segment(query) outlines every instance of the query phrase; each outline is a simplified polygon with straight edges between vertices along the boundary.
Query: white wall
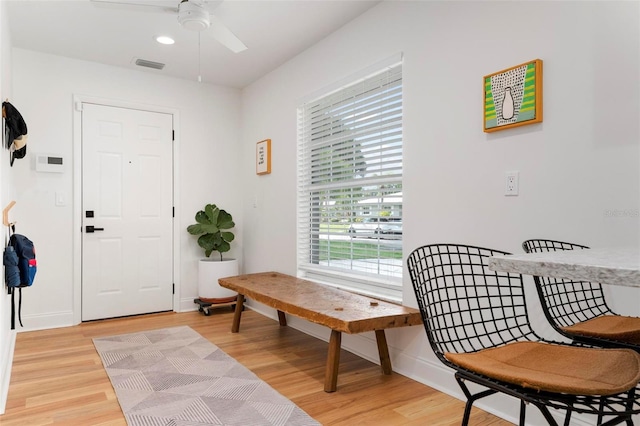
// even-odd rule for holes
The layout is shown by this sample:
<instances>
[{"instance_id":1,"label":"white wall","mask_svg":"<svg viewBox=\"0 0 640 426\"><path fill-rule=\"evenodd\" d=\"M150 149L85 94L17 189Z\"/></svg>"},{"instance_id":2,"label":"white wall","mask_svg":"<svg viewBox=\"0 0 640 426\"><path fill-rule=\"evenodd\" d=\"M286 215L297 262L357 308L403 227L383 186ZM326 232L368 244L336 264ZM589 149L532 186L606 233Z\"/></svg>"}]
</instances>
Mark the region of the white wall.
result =
<instances>
[{"instance_id":1,"label":"white wall","mask_svg":"<svg viewBox=\"0 0 640 426\"><path fill-rule=\"evenodd\" d=\"M0 295L0 415L4 413L11 373L11 366L13 358L13 350L15 342L15 332L10 330L11 299L6 293L6 288L3 277ZM11 86L11 42L6 9L6 2L0 2L0 96L3 102L7 98L11 101L12 97ZM9 172L9 160L8 151L0 146L0 208L4 208L12 199L11 184L12 180ZM1 235L3 249L8 238L8 231L3 225ZM10 211L9 220L13 220L13 212ZM4 278L4 267L2 274Z\"/></svg>"},{"instance_id":2,"label":"white wall","mask_svg":"<svg viewBox=\"0 0 640 426\"><path fill-rule=\"evenodd\" d=\"M29 124L29 155L8 170L5 149L0 156L1 202L15 198L18 229L35 240L40 266L35 286L25 292L24 315L25 329L69 325L74 313L72 219L78 205L55 207L53 195L61 191L71 201L75 176L70 171L56 176L34 172L31 153L53 151L73 161L72 95L77 94L178 109L180 114L178 219L180 230L192 223L194 213L208 202L215 202L234 214L238 242L233 252L244 257L244 272L275 270L295 275L296 107L302 97L396 53L404 52L405 158L404 203L405 255L420 244L448 241L482 245L518 252L523 238L548 237L575 241L593 246L639 244L640 224L636 215L608 216L607 211L634 212L640 207L639 48L638 2L385 2L243 91L241 112L238 91L18 49L10 51L4 3L0 1L1 96L8 92ZM488 134L481 131L482 76L536 58L544 59L544 123ZM434 361L421 327L387 332L394 370L459 396L451 375ZM196 260L202 255L186 232L176 237L180 268L176 275L184 309L196 294ZM255 142L272 138L272 175L255 176ZM378 359L373 335L344 336L343 345L369 359ZM505 170L520 170L520 196L512 199L502 195ZM638 313L637 295L615 288L614 305L625 312ZM485 408L508 417L515 415L514 403L491 398ZM9 340L6 297L0 295L0 344ZM290 324L326 339L329 331L295 319ZM410 283L405 276L405 303L414 304ZM539 330L550 331L535 317ZM0 367L7 357L0 352ZM536 300L528 298L536 313Z\"/></svg>"},{"instance_id":3,"label":"white wall","mask_svg":"<svg viewBox=\"0 0 640 426\"><path fill-rule=\"evenodd\" d=\"M236 184L240 176L237 165L240 161L239 128L240 95L238 90L198 83L35 52L16 48L13 52L13 76L14 98L29 127L28 155L25 159L16 161L12 170L17 204L18 230L31 238L36 246L39 268L34 286L23 292L23 322L26 330L71 325L79 307L74 305L73 258L73 214L81 208L73 202L74 176L72 164L74 151L73 128L73 95L81 95L179 110L179 128L176 136L179 149L178 177L180 184L176 209L179 232L175 237L180 270L176 272L176 287L181 286L179 310L194 309L193 299L197 296L197 261L203 254L185 227L194 222L194 214L207 203L215 202L237 216L239 242L232 253L239 255L242 249L241 199ZM64 174L34 172L33 153L51 153L63 155L68 164ZM64 194L68 205L55 207L55 192Z\"/></svg>"},{"instance_id":4,"label":"white wall","mask_svg":"<svg viewBox=\"0 0 640 426\"><path fill-rule=\"evenodd\" d=\"M403 188L404 254L426 243L457 242L521 253L520 243L526 238L553 238L596 246L640 244L640 124L640 63L639 2L384 2L244 90L242 124L244 193L245 273L272 270L296 274L296 109L299 99L396 53L404 53L404 181ZM544 123L486 134L482 132L482 76L537 58L544 60ZM459 396L460 392L449 374L442 371L431 352L422 327L388 331L394 370ZM254 169L255 142L272 138L272 175L256 177ZM613 305L624 313L640 314L640 301L633 289L614 288ZM345 336L344 345L374 361L377 357L373 336ZM549 337L555 337L543 320L535 294L531 291L528 297L535 328ZM513 170L520 171L520 196L504 197L504 172ZM490 398L484 407L507 417L517 415L517 403ZM328 332L298 319L291 324L326 339ZM416 305L407 273L403 281L405 304Z\"/></svg>"}]
</instances>

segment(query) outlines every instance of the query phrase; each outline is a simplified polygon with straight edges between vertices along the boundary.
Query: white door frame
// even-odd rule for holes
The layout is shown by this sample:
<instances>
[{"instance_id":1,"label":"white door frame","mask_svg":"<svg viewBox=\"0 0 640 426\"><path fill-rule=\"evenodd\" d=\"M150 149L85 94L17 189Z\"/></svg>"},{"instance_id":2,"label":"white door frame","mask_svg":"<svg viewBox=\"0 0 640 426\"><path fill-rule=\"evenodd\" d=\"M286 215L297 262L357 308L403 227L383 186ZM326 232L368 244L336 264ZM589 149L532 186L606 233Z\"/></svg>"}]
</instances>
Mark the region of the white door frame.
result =
<instances>
[{"instance_id":1,"label":"white door frame","mask_svg":"<svg viewBox=\"0 0 640 426\"><path fill-rule=\"evenodd\" d=\"M179 205L179 133L179 113L178 109L133 102L116 100L84 95L74 95L73 101L73 207L73 301L73 325L81 323L82 291L82 159L82 104L87 103L169 114L173 116L174 139L173 144L173 206ZM176 208L173 220L173 281L175 288L173 299L173 311L178 312L180 308L180 279L179 247L181 247L181 233L179 228L180 220L180 209Z\"/></svg>"}]
</instances>

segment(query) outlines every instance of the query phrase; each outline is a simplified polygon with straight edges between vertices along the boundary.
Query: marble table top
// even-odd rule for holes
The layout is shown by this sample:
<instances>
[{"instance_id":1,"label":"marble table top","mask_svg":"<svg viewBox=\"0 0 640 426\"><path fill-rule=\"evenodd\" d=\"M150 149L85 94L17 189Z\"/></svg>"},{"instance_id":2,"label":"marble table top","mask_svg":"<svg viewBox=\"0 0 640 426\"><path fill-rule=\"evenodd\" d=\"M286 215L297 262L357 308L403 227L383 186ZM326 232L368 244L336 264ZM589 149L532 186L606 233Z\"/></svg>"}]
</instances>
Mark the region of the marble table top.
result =
<instances>
[{"instance_id":1,"label":"marble table top","mask_svg":"<svg viewBox=\"0 0 640 426\"><path fill-rule=\"evenodd\" d=\"M489 260L488 265L491 270L574 280L588 281L623 286L640 287L640 248L596 248L594 249L570 250L551 252L493 256Z\"/></svg>"}]
</instances>

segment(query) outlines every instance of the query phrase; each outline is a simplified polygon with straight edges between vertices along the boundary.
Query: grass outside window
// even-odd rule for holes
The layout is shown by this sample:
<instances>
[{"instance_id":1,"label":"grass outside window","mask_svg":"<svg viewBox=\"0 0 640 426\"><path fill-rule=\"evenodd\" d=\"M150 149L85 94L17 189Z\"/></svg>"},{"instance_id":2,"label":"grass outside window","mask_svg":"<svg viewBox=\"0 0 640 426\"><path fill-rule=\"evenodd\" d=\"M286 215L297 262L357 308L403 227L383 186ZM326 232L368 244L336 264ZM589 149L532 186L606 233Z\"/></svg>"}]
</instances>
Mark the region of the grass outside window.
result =
<instances>
[{"instance_id":1,"label":"grass outside window","mask_svg":"<svg viewBox=\"0 0 640 426\"><path fill-rule=\"evenodd\" d=\"M319 248L320 258L319 260L324 261L328 260L365 259L377 258L382 259L402 259L402 246L389 246L387 247L381 246L376 243L372 243L357 241L340 241L320 240Z\"/></svg>"}]
</instances>

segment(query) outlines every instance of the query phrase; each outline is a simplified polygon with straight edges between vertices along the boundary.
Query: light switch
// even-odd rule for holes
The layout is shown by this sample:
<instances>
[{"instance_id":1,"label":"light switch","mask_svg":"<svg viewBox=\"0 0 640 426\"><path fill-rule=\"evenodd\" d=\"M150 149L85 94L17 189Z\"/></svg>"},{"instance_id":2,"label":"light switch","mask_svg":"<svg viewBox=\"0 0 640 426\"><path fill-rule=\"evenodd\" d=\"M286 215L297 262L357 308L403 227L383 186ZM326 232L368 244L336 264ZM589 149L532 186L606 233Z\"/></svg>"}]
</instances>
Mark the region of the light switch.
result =
<instances>
[{"instance_id":1,"label":"light switch","mask_svg":"<svg viewBox=\"0 0 640 426\"><path fill-rule=\"evenodd\" d=\"M65 206L66 204L66 198L63 192L56 192L55 195L55 205L58 206Z\"/></svg>"}]
</instances>

